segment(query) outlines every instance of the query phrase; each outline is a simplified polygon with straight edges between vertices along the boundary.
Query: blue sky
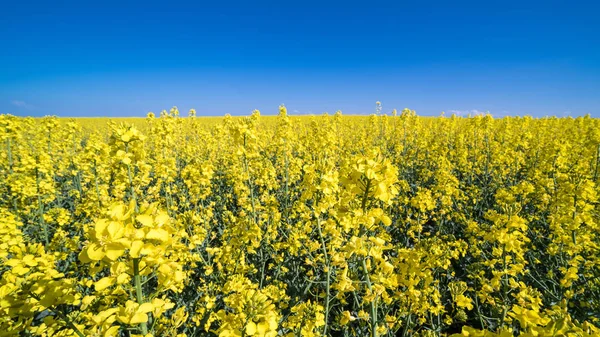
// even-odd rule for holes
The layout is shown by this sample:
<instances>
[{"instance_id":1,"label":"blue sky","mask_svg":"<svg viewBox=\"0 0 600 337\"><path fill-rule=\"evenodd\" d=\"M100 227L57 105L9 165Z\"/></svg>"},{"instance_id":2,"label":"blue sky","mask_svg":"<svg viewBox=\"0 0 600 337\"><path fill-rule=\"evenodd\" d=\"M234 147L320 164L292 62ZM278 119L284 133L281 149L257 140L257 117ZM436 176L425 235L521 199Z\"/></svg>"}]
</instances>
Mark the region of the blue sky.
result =
<instances>
[{"instance_id":1,"label":"blue sky","mask_svg":"<svg viewBox=\"0 0 600 337\"><path fill-rule=\"evenodd\" d=\"M383 102L383 111L408 107L423 115L437 115L442 111L488 111L495 115L600 115L600 1L279 1L195 1L191 2L163 1L3 1L0 6L0 113L38 116L52 114L63 116L143 116L149 111L157 112L175 105L183 111L196 107L199 115L248 114L256 108L267 114L275 114L279 104L284 103L292 113L303 114L342 111L346 114L373 113L376 100Z\"/></svg>"}]
</instances>

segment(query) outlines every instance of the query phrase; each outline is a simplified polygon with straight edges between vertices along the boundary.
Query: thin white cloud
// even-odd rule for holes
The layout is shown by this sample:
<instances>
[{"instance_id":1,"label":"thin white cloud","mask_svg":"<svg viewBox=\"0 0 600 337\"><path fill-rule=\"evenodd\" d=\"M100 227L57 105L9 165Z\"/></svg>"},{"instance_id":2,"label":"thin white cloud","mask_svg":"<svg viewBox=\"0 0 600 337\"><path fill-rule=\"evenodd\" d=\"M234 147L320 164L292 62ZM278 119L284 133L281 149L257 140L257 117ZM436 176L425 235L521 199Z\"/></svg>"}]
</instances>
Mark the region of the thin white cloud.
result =
<instances>
[{"instance_id":1,"label":"thin white cloud","mask_svg":"<svg viewBox=\"0 0 600 337\"><path fill-rule=\"evenodd\" d=\"M296 109L292 111L292 114L295 115L311 115L314 113L311 111L301 111Z\"/></svg>"},{"instance_id":2,"label":"thin white cloud","mask_svg":"<svg viewBox=\"0 0 600 337\"><path fill-rule=\"evenodd\" d=\"M12 103L11 104L19 108L27 109L30 110L34 108L33 105L29 104L24 101L20 100L14 100L10 102Z\"/></svg>"},{"instance_id":3,"label":"thin white cloud","mask_svg":"<svg viewBox=\"0 0 600 337\"><path fill-rule=\"evenodd\" d=\"M475 115L488 114L491 112L487 111L482 111L477 109L474 109L470 110L448 110L449 115L454 114L460 116Z\"/></svg>"}]
</instances>

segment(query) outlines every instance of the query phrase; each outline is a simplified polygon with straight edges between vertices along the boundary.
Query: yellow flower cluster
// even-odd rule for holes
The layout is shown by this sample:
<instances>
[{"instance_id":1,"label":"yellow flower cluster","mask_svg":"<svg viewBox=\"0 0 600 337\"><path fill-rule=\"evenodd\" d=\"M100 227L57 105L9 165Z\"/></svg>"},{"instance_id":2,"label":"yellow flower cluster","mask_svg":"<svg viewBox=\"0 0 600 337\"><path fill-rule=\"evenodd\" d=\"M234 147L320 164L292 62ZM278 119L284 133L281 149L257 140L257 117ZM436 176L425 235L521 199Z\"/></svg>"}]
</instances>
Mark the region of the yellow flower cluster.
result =
<instances>
[{"instance_id":1,"label":"yellow flower cluster","mask_svg":"<svg viewBox=\"0 0 600 337\"><path fill-rule=\"evenodd\" d=\"M385 114L379 101L372 116L345 116L340 112L313 117L293 117L282 104L278 116L264 117L256 109L249 117L199 118L193 109L183 118L176 107L141 119L119 120L0 117L0 336L174 336L264 337L287 336L600 336L600 120L591 118L493 118L489 115L420 117L410 108Z\"/></svg>"}]
</instances>

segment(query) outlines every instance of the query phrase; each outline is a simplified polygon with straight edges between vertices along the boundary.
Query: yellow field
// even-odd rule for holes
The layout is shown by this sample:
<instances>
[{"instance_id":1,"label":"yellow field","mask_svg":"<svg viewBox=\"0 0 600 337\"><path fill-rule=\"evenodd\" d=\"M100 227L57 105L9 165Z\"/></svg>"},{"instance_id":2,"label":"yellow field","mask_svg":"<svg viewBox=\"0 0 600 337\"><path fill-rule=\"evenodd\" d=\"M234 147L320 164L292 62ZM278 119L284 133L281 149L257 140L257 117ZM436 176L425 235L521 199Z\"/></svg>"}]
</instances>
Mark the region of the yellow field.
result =
<instances>
[{"instance_id":1,"label":"yellow field","mask_svg":"<svg viewBox=\"0 0 600 337\"><path fill-rule=\"evenodd\" d=\"M600 314L600 120L589 118L494 118L490 116L422 118L407 110L392 116L347 117L340 114L311 117L288 117L284 106L277 117L262 116L213 118L179 117L177 110L142 119L55 118L29 119L0 115L0 336L435 336L455 334L474 336L598 336Z\"/></svg>"}]
</instances>

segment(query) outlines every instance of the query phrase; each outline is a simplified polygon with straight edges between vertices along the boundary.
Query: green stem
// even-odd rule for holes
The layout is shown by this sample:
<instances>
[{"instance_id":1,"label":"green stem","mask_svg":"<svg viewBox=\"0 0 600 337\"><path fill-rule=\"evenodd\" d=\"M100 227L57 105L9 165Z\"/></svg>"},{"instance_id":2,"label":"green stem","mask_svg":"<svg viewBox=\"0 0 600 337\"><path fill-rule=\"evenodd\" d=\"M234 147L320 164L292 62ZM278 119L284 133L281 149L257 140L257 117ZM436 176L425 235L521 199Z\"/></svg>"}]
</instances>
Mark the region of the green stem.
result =
<instances>
[{"instance_id":1,"label":"green stem","mask_svg":"<svg viewBox=\"0 0 600 337\"><path fill-rule=\"evenodd\" d=\"M370 304L371 314L371 337L377 337L377 309L376 296ZM368 179L366 184L361 207L364 214L366 209L369 191L371 184L371 179ZM366 259L362 259L362 265L368 287L368 288L372 293L373 289L371 282L368 269L366 263Z\"/></svg>"},{"instance_id":2,"label":"green stem","mask_svg":"<svg viewBox=\"0 0 600 337\"><path fill-rule=\"evenodd\" d=\"M326 278L326 289L325 312L325 319L324 317L325 324L323 330L323 336L327 336L328 323L330 298L330 281L331 269L328 256L326 245L322 231L321 226L320 217L317 216L317 226L322 246L323 254L324 254L327 271Z\"/></svg>"},{"instance_id":3,"label":"green stem","mask_svg":"<svg viewBox=\"0 0 600 337\"><path fill-rule=\"evenodd\" d=\"M371 314L371 337L376 337L378 336L377 329L377 309L376 296L370 304ZM370 279L365 259L362 259L362 265L364 273L366 277L366 280L368 288L372 293L373 289Z\"/></svg>"},{"instance_id":4,"label":"green stem","mask_svg":"<svg viewBox=\"0 0 600 337\"><path fill-rule=\"evenodd\" d=\"M363 213L366 211L366 207L369 191L371 183L371 181L372 180L368 179L365 188L365 190L362 201L361 206Z\"/></svg>"},{"instance_id":5,"label":"green stem","mask_svg":"<svg viewBox=\"0 0 600 337\"><path fill-rule=\"evenodd\" d=\"M504 275L503 294L503 311L502 316L501 327L504 327L506 317L508 310L507 301L508 303L508 280L506 254L505 247L503 247L503 254L502 252L503 260L503 271Z\"/></svg>"},{"instance_id":6,"label":"green stem","mask_svg":"<svg viewBox=\"0 0 600 337\"><path fill-rule=\"evenodd\" d=\"M479 322L481 327L479 328L484 329L485 329L484 323L482 318L482 314L480 308L480 306L478 300L478 296L476 293L474 297L475 301L475 304L478 315Z\"/></svg>"},{"instance_id":7,"label":"green stem","mask_svg":"<svg viewBox=\"0 0 600 337\"><path fill-rule=\"evenodd\" d=\"M136 298L139 305L143 305L143 295L141 279L139 268L139 264L140 260L139 258L134 258L133 261L134 281L136 293ZM140 323L140 329L142 334L145 335L149 332L148 331L147 325L144 321L144 323Z\"/></svg>"}]
</instances>

